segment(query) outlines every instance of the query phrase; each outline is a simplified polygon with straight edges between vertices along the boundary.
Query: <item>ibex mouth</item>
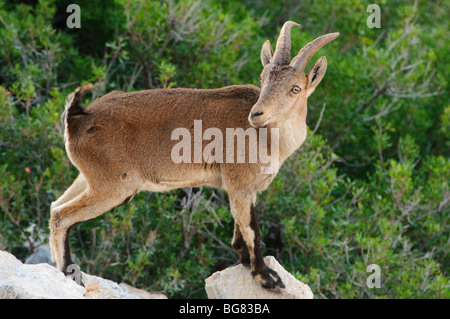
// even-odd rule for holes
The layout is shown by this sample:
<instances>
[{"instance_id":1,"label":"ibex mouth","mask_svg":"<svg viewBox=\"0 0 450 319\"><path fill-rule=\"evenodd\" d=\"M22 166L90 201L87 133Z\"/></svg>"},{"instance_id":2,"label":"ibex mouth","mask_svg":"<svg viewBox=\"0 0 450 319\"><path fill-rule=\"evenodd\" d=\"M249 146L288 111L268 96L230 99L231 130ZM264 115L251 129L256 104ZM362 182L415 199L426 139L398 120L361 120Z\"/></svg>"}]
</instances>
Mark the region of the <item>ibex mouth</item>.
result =
<instances>
[{"instance_id":1,"label":"ibex mouth","mask_svg":"<svg viewBox=\"0 0 450 319\"><path fill-rule=\"evenodd\" d=\"M253 119L249 119L249 121L252 126L252 127L256 128L260 128L265 127L268 123L270 119L270 117L266 119L261 121L257 121Z\"/></svg>"}]
</instances>

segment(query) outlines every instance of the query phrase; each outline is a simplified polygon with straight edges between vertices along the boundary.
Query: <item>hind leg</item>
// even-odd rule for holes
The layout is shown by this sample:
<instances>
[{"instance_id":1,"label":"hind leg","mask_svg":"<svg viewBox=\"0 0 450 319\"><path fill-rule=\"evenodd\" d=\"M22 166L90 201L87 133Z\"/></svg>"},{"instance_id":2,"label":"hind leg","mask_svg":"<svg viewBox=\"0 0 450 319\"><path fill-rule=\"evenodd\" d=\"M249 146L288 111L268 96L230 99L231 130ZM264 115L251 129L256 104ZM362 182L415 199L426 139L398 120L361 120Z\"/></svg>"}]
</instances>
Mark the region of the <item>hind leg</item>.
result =
<instances>
[{"instance_id":1,"label":"hind leg","mask_svg":"<svg viewBox=\"0 0 450 319\"><path fill-rule=\"evenodd\" d=\"M56 201L52 202L50 207L51 211L52 211L59 206L72 200L77 197L87 189L87 183L83 175L83 174L80 173L79 175L72 184L64 193L63 195L59 197ZM53 254L54 250L52 249L51 248L52 260L55 262L56 258Z\"/></svg>"},{"instance_id":2,"label":"hind leg","mask_svg":"<svg viewBox=\"0 0 450 319\"><path fill-rule=\"evenodd\" d=\"M51 209L55 208L73 199L79 195L84 191L87 189L87 183L85 178L81 172L72 184L64 193L64 194L55 201L51 203Z\"/></svg>"},{"instance_id":3,"label":"hind leg","mask_svg":"<svg viewBox=\"0 0 450 319\"><path fill-rule=\"evenodd\" d=\"M83 192L73 199L51 209L51 215L49 224L50 228L50 246L53 260L57 268L65 273L68 265L72 264L70 255L69 242L69 233L71 228L76 224L96 217L123 203L125 198L129 196L123 194L105 193L94 192L90 188L86 188Z\"/></svg>"}]
</instances>

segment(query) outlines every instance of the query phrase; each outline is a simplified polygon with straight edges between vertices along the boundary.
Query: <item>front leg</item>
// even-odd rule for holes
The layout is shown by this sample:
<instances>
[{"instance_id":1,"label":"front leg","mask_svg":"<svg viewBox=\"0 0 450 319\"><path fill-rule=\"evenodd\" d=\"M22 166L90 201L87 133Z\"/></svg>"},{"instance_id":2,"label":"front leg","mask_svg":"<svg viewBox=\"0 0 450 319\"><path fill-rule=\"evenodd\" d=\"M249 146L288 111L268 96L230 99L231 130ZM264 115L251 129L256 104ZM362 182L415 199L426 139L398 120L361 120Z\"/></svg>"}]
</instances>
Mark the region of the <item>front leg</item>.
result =
<instances>
[{"instance_id":1,"label":"front leg","mask_svg":"<svg viewBox=\"0 0 450 319\"><path fill-rule=\"evenodd\" d=\"M235 221L234 226L234 231L232 243L232 248L240 254L240 258L241 262L245 267L249 268L250 266L250 257L248 248L243 238L240 230L239 227Z\"/></svg>"},{"instance_id":2,"label":"front leg","mask_svg":"<svg viewBox=\"0 0 450 319\"><path fill-rule=\"evenodd\" d=\"M261 282L262 287L274 291L280 291L280 288L285 288L285 286L277 273L265 265L260 246L261 234L260 229L255 217L254 206L256 195L244 191L229 193L231 212L235 221L235 233L233 239L233 248L238 249L241 255L244 266L248 259L252 276Z\"/></svg>"}]
</instances>

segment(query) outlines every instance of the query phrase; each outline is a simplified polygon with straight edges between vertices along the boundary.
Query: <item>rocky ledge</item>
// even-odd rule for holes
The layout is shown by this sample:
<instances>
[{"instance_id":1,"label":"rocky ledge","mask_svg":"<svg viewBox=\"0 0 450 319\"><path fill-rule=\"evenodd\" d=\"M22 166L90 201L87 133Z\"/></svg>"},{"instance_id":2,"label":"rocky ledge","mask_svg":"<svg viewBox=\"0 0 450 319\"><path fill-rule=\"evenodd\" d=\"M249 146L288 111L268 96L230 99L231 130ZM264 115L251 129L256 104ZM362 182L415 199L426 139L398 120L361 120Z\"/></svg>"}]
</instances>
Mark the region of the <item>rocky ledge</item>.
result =
<instances>
[{"instance_id":1,"label":"rocky ledge","mask_svg":"<svg viewBox=\"0 0 450 319\"><path fill-rule=\"evenodd\" d=\"M124 283L118 284L110 280L80 272L80 280L82 285L78 284L71 278L65 276L50 264L48 247L44 247L27 259L25 264L8 252L0 251L0 299L167 299L166 295L156 292L149 292L145 290L136 288ZM309 287L298 280L281 266L274 257L269 256L264 259L266 264L278 273L286 287L278 293L265 290L251 275L249 270L240 264L215 273L206 279L206 291L209 299L312 299L313 295Z\"/></svg>"},{"instance_id":2,"label":"rocky ledge","mask_svg":"<svg viewBox=\"0 0 450 319\"><path fill-rule=\"evenodd\" d=\"M29 264L24 264L13 255L4 251L0 251L0 299L167 299L166 296L160 293L151 293L144 290L135 288L124 283L118 284L112 281L99 277L86 274L81 272L81 281L84 286L78 284L73 280L65 276L53 266L47 263Z\"/></svg>"}]
</instances>

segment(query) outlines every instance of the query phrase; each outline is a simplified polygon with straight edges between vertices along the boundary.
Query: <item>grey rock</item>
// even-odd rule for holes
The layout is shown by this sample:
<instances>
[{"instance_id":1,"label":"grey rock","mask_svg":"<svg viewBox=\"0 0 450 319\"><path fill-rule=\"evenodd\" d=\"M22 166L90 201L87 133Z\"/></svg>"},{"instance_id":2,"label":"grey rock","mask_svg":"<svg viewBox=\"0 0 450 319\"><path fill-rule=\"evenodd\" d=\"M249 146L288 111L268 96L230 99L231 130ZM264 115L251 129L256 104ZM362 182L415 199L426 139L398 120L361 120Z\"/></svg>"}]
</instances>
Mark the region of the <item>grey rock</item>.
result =
<instances>
[{"instance_id":1,"label":"grey rock","mask_svg":"<svg viewBox=\"0 0 450 319\"><path fill-rule=\"evenodd\" d=\"M168 299L167 296L159 292L149 292L147 291L142 289L136 288L125 283L121 283L118 285L127 290L128 293L137 297L139 297L139 299Z\"/></svg>"},{"instance_id":2,"label":"grey rock","mask_svg":"<svg viewBox=\"0 0 450 319\"><path fill-rule=\"evenodd\" d=\"M135 288L125 284L118 284L114 282L100 277L94 276L81 272L79 278L85 287L78 284L71 278L66 276L54 267L46 263L32 264L24 264L13 255L4 251L0 251L0 299L153 299L168 299L165 295L158 293L151 293L144 290Z\"/></svg>"},{"instance_id":3,"label":"grey rock","mask_svg":"<svg viewBox=\"0 0 450 319\"><path fill-rule=\"evenodd\" d=\"M85 289L68 278L54 267L48 264L24 264L12 255L4 251L0 251L0 299L82 299L85 292Z\"/></svg>"},{"instance_id":4,"label":"grey rock","mask_svg":"<svg viewBox=\"0 0 450 319\"><path fill-rule=\"evenodd\" d=\"M206 285L205 288L209 299L313 299L313 294L309 286L301 282L283 268L273 256L268 256L264 258L265 264L278 273L286 287L279 293L272 292L262 288L260 283L251 276L250 270L246 268L241 264L234 266L213 274L205 280Z\"/></svg>"},{"instance_id":5,"label":"grey rock","mask_svg":"<svg viewBox=\"0 0 450 319\"><path fill-rule=\"evenodd\" d=\"M81 280L86 290L85 298L90 299L167 299L167 296L158 292L148 292L142 289L135 288L125 283L118 284L110 280L105 279L97 276L93 276L82 272Z\"/></svg>"},{"instance_id":6,"label":"grey rock","mask_svg":"<svg viewBox=\"0 0 450 319\"><path fill-rule=\"evenodd\" d=\"M128 291L116 283L110 280L105 279L100 277L90 275L82 272L81 280L87 291L86 290L85 298L90 299L140 299L136 296L132 295L128 293Z\"/></svg>"},{"instance_id":7,"label":"grey rock","mask_svg":"<svg viewBox=\"0 0 450 319\"><path fill-rule=\"evenodd\" d=\"M45 263L49 264L53 266L54 265L51 258L51 254L50 249L48 245L43 245L39 247L25 260L25 264L36 264Z\"/></svg>"}]
</instances>

